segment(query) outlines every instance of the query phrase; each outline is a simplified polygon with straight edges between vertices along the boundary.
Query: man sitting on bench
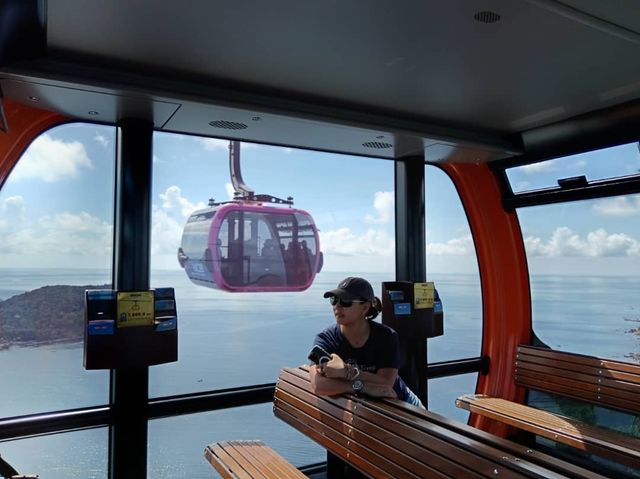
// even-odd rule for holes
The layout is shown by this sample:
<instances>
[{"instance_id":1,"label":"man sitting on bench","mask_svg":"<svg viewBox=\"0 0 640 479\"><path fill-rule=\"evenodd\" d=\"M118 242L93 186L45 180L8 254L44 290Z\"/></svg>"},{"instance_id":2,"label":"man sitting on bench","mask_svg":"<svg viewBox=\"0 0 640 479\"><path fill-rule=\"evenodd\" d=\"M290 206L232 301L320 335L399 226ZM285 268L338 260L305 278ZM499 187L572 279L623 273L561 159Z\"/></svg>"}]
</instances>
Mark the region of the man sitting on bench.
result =
<instances>
[{"instance_id":1,"label":"man sitting on bench","mask_svg":"<svg viewBox=\"0 0 640 479\"><path fill-rule=\"evenodd\" d=\"M373 397L398 398L416 406L424 407L419 399L397 375L400 361L398 335L394 330L385 325L372 321L381 310L381 302L374 294L372 286L365 279L357 277L349 277L340 282L337 288L324 293L324 297L330 299L336 323L324 330L315 337L314 346L320 353L316 359L311 359L317 364L310 368L310 379L313 392L320 395L333 395L347 393L366 394Z\"/></svg>"}]
</instances>

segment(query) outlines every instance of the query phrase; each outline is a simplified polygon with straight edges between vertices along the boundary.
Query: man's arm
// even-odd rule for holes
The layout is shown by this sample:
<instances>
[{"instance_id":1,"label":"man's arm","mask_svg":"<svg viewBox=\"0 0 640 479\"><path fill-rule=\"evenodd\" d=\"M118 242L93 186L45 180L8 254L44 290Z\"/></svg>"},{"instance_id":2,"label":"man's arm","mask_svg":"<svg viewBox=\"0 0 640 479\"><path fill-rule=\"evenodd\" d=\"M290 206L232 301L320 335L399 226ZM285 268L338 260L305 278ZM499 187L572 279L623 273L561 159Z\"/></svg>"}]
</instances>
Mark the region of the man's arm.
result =
<instances>
[{"instance_id":1,"label":"man's arm","mask_svg":"<svg viewBox=\"0 0 640 479\"><path fill-rule=\"evenodd\" d=\"M335 395L354 392L353 391L351 383L343 379L329 378L320 373L320 367L316 365L312 365L309 370L310 374L310 379L312 391L316 394L321 395Z\"/></svg>"},{"instance_id":2,"label":"man's arm","mask_svg":"<svg viewBox=\"0 0 640 479\"><path fill-rule=\"evenodd\" d=\"M362 380L365 384L373 384L391 387L394 385L398 374L398 369L394 368L381 368L375 373L365 372L361 372L357 379Z\"/></svg>"},{"instance_id":3,"label":"man's arm","mask_svg":"<svg viewBox=\"0 0 640 479\"><path fill-rule=\"evenodd\" d=\"M393 385L397 376L397 369L391 368L384 368L375 373L361 373L358 378L364 383L364 389L363 393L375 397L397 398ZM322 374L320 366L312 365L310 368L310 377L312 390L315 394L331 396L353 392L352 382L344 378L331 378Z\"/></svg>"}]
</instances>

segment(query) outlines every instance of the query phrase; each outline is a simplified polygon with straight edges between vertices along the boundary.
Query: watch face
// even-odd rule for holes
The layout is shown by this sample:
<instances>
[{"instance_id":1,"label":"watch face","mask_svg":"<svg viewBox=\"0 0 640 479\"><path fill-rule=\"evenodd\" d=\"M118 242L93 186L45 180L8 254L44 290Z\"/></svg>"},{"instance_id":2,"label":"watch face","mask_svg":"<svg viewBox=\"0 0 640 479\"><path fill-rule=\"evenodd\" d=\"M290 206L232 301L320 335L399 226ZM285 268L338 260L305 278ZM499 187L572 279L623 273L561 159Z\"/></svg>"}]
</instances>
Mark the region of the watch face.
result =
<instances>
[{"instance_id":1,"label":"watch face","mask_svg":"<svg viewBox=\"0 0 640 479\"><path fill-rule=\"evenodd\" d=\"M360 380L356 380L352 382L352 387L355 393L361 393L363 390L364 389L364 385L362 381Z\"/></svg>"}]
</instances>

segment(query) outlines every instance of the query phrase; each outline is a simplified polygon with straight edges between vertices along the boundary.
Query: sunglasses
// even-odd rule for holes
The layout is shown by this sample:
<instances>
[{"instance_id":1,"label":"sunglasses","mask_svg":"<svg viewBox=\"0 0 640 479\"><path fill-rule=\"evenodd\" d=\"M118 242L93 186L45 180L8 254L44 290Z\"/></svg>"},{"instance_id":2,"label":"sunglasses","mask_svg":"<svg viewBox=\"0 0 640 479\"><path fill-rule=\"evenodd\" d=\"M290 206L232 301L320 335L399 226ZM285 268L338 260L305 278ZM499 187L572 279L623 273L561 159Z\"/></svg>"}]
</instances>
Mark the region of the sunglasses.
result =
<instances>
[{"instance_id":1,"label":"sunglasses","mask_svg":"<svg viewBox=\"0 0 640 479\"><path fill-rule=\"evenodd\" d=\"M346 300L339 298L336 296L332 296L329 298L330 304L335 307L338 303L341 307L347 308L351 307L354 303L365 303L368 301L356 300Z\"/></svg>"}]
</instances>

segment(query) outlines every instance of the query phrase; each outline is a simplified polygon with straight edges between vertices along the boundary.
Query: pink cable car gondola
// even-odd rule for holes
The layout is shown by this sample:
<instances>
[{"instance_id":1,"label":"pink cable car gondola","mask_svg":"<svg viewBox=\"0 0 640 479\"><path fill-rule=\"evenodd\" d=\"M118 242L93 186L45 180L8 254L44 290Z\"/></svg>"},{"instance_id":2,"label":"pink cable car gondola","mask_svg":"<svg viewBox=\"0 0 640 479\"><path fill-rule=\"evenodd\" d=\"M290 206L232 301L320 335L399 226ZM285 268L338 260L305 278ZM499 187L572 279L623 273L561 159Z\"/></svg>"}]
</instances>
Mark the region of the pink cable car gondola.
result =
<instances>
[{"instance_id":1,"label":"pink cable car gondola","mask_svg":"<svg viewBox=\"0 0 640 479\"><path fill-rule=\"evenodd\" d=\"M220 203L210 200L209 207L192 213L185 226L178 254L178 260L192 282L199 285L234 292L270 292L301 291L308 288L322 267L323 257L320 251L318 232L311 216L305 211L293 208L292 197L285 200L266 195L257 195L243 183L240 170L239 142L230 142L230 166L232 183L237 196L234 200ZM286 208L271 205L290 205Z\"/></svg>"}]
</instances>

